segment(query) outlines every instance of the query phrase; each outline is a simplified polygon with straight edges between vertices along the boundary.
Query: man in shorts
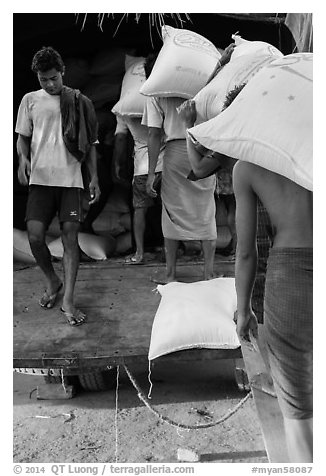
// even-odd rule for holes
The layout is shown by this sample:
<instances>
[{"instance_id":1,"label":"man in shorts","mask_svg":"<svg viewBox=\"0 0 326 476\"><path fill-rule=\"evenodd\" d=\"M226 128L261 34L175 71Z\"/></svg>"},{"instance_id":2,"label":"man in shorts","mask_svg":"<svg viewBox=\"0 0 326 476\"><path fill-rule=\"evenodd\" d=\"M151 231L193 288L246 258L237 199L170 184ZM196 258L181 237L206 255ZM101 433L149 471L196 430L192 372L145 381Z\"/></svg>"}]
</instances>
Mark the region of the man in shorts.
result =
<instances>
[{"instance_id":1,"label":"man in shorts","mask_svg":"<svg viewBox=\"0 0 326 476\"><path fill-rule=\"evenodd\" d=\"M126 258L125 264L130 265L139 265L144 263L144 238L146 226L146 217L148 209L156 204L157 198L149 197L146 191L146 184L148 176L148 159L147 136L147 127L141 124L141 118L117 115L117 125L115 133L114 159L115 174L119 178L119 168L123 162L123 158L126 152L127 142L127 135L129 130L134 141L134 168L132 190L133 188L133 206L134 210L133 221L133 230L136 247L136 253ZM163 136L161 138L161 144L158 162L155 171L155 177L154 186L158 192L160 188L162 165L162 160L164 148Z\"/></svg>"},{"instance_id":2,"label":"man in shorts","mask_svg":"<svg viewBox=\"0 0 326 476\"><path fill-rule=\"evenodd\" d=\"M63 85L63 79L65 67L60 54L51 47L43 47L34 55L31 67L37 76L41 89L26 94L21 101L17 117L16 130L18 134L17 149L19 158L18 179L22 185L30 185L26 213L27 232L32 252L45 277L46 289L38 303L46 310L54 306L59 292L64 285L63 297L61 311L69 324L75 326L83 324L87 316L74 306L73 297L79 262L78 232L83 218L83 182L81 170L81 161L85 160L88 167L90 177L89 188L91 203L97 202L100 195L97 176L95 144L97 140L97 122L95 112L91 101L80 93ZM58 213L64 250L63 259L64 284L53 267L50 252L45 241L45 233L56 213ZM78 116L76 110L76 101L78 105Z\"/></svg>"}]
</instances>

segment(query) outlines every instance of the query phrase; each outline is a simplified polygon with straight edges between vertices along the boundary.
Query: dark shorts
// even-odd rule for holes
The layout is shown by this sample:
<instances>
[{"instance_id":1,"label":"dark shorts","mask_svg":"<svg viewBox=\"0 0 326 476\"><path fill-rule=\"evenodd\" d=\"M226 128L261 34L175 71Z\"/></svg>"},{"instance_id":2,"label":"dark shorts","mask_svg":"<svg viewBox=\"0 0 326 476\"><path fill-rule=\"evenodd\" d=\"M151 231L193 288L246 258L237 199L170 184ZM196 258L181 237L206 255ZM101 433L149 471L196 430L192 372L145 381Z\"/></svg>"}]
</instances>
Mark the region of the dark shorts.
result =
<instances>
[{"instance_id":1,"label":"dark shorts","mask_svg":"<svg viewBox=\"0 0 326 476\"><path fill-rule=\"evenodd\" d=\"M264 325L269 358L275 389L282 412L285 417L295 419L303 419L312 418L313 406L313 253L311 248L272 248L269 255L266 279L264 309Z\"/></svg>"},{"instance_id":2,"label":"dark shorts","mask_svg":"<svg viewBox=\"0 0 326 476\"><path fill-rule=\"evenodd\" d=\"M148 175L140 175L134 176L133 183L133 208L147 208L151 207L155 205L157 199L154 199L147 194L146 189L146 183ZM155 173L154 188L159 194L161 182L161 172Z\"/></svg>"},{"instance_id":3,"label":"dark shorts","mask_svg":"<svg viewBox=\"0 0 326 476\"><path fill-rule=\"evenodd\" d=\"M84 218L83 204L84 190L80 188L43 186L39 185L31 185L29 188L29 192L26 211L26 221L31 220L35 220L43 223L47 229L56 214L58 214L60 223L67 222L83 222Z\"/></svg>"}]
</instances>

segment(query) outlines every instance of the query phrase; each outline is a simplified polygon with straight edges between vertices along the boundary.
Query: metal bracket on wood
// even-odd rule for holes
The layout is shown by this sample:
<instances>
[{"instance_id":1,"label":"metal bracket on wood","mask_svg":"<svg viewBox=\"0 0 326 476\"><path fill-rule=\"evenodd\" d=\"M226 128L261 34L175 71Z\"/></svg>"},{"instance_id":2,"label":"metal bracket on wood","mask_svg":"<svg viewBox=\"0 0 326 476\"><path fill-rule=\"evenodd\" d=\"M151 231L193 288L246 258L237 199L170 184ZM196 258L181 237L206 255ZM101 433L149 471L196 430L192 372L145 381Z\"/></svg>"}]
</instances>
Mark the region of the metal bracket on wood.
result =
<instances>
[{"instance_id":1,"label":"metal bracket on wood","mask_svg":"<svg viewBox=\"0 0 326 476\"><path fill-rule=\"evenodd\" d=\"M42 354L42 364L44 368L62 368L67 367L67 368L71 367L78 368L79 366L79 358L78 354L74 353L71 353L71 354L58 357L49 355L50 354Z\"/></svg>"}]
</instances>

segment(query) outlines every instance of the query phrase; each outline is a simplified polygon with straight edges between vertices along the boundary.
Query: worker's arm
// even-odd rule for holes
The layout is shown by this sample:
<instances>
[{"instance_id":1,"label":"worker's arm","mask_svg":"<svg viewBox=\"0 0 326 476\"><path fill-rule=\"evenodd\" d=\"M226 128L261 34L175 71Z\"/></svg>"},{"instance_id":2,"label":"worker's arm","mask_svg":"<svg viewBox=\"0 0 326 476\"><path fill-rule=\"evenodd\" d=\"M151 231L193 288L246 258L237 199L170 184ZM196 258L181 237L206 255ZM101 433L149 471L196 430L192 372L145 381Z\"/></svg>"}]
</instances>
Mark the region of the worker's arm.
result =
<instances>
[{"instance_id":1,"label":"worker's arm","mask_svg":"<svg viewBox=\"0 0 326 476\"><path fill-rule=\"evenodd\" d=\"M234 167L233 172L233 184L236 201L236 221L237 243L235 271L235 279L237 298L237 331L239 338L243 338L248 341L250 337L249 331L251 331L254 337L257 337L258 327L257 320L251 306L251 298L256 274L257 258L256 230L257 228L257 198L251 186L250 164L240 161L238 161Z\"/></svg>"},{"instance_id":2,"label":"worker's arm","mask_svg":"<svg viewBox=\"0 0 326 476\"><path fill-rule=\"evenodd\" d=\"M219 159L220 154L212 152L199 143L194 141L194 140L187 132L187 148L188 156L193 172L198 179L203 178L208 176L216 171L220 164ZM195 100L186 100L178 109L179 118L184 122L186 128L188 129L193 127L197 116Z\"/></svg>"},{"instance_id":3,"label":"worker's arm","mask_svg":"<svg viewBox=\"0 0 326 476\"><path fill-rule=\"evenodd\" d=\"M207 177L217 172L218 168L222 166L222 161L226 161L227 157L217 152L213 152L207 149L199 143L195 144L191 138L187 135L187 149L189 161L191 165L193 173L198 179Z\"/></svg>"},{"instance_id":4,"label":"worker's arm","mask_svg":"<svg viewBox=\"0 0 326 476\"><path fill-rule=\"evenodd\" d=\"M17 145L17 151L19 160L18 173L18 178L19 182L23 185L28 185L29 181L29 177L31 172L30 155L30 146L31 138L20 134L18 136L16 147Z\"/></svg>"},{"instance_id":5,"label":"worker's arm","mask_svg":"<svg viewBox=\"0 0 326 476\"><path fill-rule=\"evenodd\" d=\"M100 197L100 189L98 184L97 163L97 158L96 145L92 144L88 152L86 159L86 163L89 173L90 178L89 187L90 196L91 200L89 202L90 205L98 201Z\"/></svg>"},{"instance_id":6,"label":"worker's arm","mask_svg":"<svg viewBox=\"0 0 326 476\"><path fill-rule=\"evenodd\" d=\"M206 84L207 84L215 77L225 64L226 64L230 61L235 45L235 43L231 43L224 51L222 55L219 60L218 60L216 65Z\"/></svg>"},{"instance_id":7,"label":"worker's arm","mask_svg":"<svg viewBox=\"0 0 326 476\"><path fill-rule=\"evenodd\" d=\"M148 176L146 186L146 190L149 195L153 197L157 197L157 193L153 186L155 177L155 171L157 163L161 148L161 142L162 132L161 128L155 127L148 127L148 151L149 163Z\"/></svg>"}]
</instances>

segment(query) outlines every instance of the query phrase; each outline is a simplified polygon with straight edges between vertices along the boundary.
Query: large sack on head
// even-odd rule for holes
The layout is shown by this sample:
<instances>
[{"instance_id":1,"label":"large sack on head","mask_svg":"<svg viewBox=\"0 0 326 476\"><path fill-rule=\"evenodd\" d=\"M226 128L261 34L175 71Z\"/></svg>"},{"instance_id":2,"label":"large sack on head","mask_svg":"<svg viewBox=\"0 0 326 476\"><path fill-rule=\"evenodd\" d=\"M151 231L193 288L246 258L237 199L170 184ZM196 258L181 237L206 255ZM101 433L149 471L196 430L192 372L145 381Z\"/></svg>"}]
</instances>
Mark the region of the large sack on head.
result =
<instances>
[{"instance_id":1,"label":"large sack on head","mask_svg":"<svg viewBox=\"0 0 326 476\"><path fill-rule=\"evenodd\" d=\"M279 58L263 68L253 77L228 108L218 116L206 122L189 129L188 133L200 143L209 149L234 158L250 162L286 177L310 191L313 187L312 171L313 139L312 121L313 99L313 53L298 53Z\"/></svg>"},{"instance_id":2,"label":"large sack on head","mask_svg":"<svg viewBox=\"0 0 326 476\"><path fill-rule=\"evenodd\" d=\"M75 58L71 57L73 58L68 58L64 60L65 65L65 69L64 80L66 85L72 88L76 88L80 89L84 87L90 79L89 67L88 60L81 58Z\"/></svg>"},{"instance_id":3,"label":"large sack on head","mask_svg":"<svg viewBox=\"0 0 326 476\"><path fill-rule=\"evenodd\" d=\"M128 55L126 58L126 64L127 68L122 82L120 98L119 100L112 109L112 113L134 117L142 117L145 101L145 97L139 91L146 80L144 68L144 57L132 57Z\"/></svg>"},{"instance_id":4,"label":"large sack on head","mask_svg":"<svg viewBox=\"0 0 326 476\"><path fill-rule=\"evenodd\" d=\"M251 54L241 56L226 64L208 84L197 93L193 100L195 101L197 115L196 124L209 120L218 115L222 110L227 94L236 87L246 83L263 67L271 62L276 58L270 55L261 55Z\"/></svg>"},{"instance_id":5,"label":"large sack on head","mask_svg":"<svg viewBox=\"0 0 326 476\"><path fill-rule=\"evenodd\" d=\"M202 36L194 32L183 29L177 29L170 26L162 26L163 44L150 75L140 90L141 93L147 96L175 97L192 98L206 83L209 77L212 73L221 55L215 46L208 40Z\"/></svg>"},{"instance_id":6,"label":"large sack on head","mask_svg":"<svg viewBox=\"0 0 326 476\"><path fill-rule=\"evenodd\" d=\"M261 41L249 41L242 38L238 35L232 35L232 39L234 40L235 46L230 60L231 62L237 58L244 55L254 54L259 56L264 55L269 55L275 57L281 57L283 56L282 52L272 45L268 43Z\"/></svg>"},{"instance_id":7,"label":"large sack on head","mask_svg":"<svg viewBox=\"0 0 326 476\"><path fill-rule=\"evenodd\" d=\"M78 233L78 239L79 247L86 255L95 260L105 260L112 255L115 251L116 243L114 238L109 236L99 236L91 234L83 233ZM63 256L63 246L61 238L57 238L49 244L49 249L52 256L61 259Z\"/></svg>"}]
</instances>

